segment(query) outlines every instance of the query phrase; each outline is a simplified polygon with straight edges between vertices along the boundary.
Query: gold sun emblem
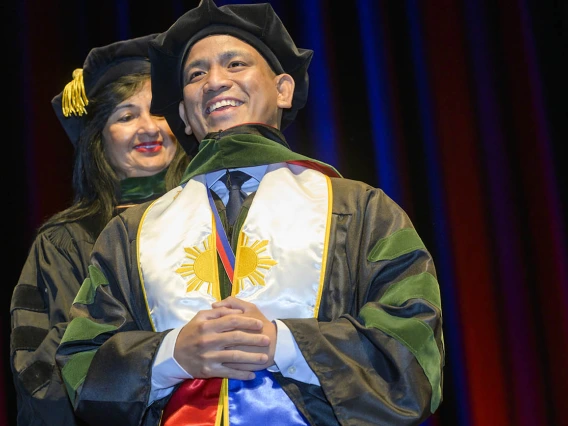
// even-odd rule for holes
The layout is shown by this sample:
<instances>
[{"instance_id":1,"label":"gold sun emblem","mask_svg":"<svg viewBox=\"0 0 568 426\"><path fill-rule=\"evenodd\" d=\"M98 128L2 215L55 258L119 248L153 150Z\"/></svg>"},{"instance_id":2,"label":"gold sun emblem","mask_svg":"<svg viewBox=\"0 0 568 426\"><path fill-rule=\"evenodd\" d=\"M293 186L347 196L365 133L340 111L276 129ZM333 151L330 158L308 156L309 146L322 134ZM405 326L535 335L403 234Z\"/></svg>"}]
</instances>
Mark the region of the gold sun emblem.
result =
<instances>
[{"instance_id":1,"label":"gold sun emblem","mask_svg":"<svg viewBox=\"0 0 568 426\"><path fill-rule=\"evenodd\" d=\"M253 285L258 286L265 286L264 273L278 263L268 256L260 256L265 251L268 244L268 240L256 241L249 246L249 238L244 234L242 234L242 243L239 247L237 263L235 267L234 284L236 293L240 292L244 287L244 280L248 278Z\"/></svg>"},{"instance_id":2,"label":"gold sun emblem","mask_svg":"<svg viewBox=\"0 0 568 426\"><path fill-rule=\"evenodd\" d=\"M184 249L187 258L189 258L190 262L182 264L175 272L180 274L183 278L188 277L186 292L197 291L202 285L207 284L207 292L218 300L220 299L219 289L217 283L218 279L217 274L217 258L215 250L213 247L213 235L210 235L203 243L203 248L195 246Z\"/></svg>"}]
</instances>

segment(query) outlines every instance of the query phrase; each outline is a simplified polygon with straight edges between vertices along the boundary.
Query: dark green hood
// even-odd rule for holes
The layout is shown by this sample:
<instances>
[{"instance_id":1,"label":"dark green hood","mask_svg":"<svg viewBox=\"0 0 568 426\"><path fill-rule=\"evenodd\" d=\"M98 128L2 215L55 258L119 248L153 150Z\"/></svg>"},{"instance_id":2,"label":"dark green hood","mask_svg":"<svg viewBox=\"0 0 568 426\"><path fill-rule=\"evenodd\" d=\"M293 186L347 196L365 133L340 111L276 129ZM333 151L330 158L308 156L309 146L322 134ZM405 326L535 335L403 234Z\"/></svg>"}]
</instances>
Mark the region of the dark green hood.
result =
<instances>
[{"instance_id":1,"label":"dark green hood","mask_svg":"<svg viewBox=\"0 0 568 426\"><path fill-rule=\"evenodd\" d=\"M318 170L332 177L340 177L339 172L334 167L294 152L290 149L283 134L277 129L269 126L258 124L244 124L206 135L199 146L199 151L190 163L184 174L181 182L185 183L194 176L218 170L233 168L247 167L272 164L281 162L294 163L300 163L305 166Z\"/></svg>"}]
</instances>

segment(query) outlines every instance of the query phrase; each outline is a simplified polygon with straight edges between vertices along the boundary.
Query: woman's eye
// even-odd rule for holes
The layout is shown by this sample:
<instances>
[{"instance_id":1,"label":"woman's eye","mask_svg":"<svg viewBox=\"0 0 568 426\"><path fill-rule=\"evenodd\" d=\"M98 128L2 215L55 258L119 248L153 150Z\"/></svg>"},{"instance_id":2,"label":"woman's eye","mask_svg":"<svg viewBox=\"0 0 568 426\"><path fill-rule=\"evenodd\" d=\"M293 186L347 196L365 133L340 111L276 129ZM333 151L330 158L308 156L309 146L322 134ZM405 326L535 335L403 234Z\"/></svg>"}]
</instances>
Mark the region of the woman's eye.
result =
<instances>
[{"instance_id":1,"label":"woman's eye","mask_svg":"<svg viewBox=\"0 0 568 426\"><path fill-rule=\"evenodd\" d=\"M121 122L126 122L130 121L135 117L131 114L125 114L118 118L118 121Z\"/></svg>"}]
</instances>

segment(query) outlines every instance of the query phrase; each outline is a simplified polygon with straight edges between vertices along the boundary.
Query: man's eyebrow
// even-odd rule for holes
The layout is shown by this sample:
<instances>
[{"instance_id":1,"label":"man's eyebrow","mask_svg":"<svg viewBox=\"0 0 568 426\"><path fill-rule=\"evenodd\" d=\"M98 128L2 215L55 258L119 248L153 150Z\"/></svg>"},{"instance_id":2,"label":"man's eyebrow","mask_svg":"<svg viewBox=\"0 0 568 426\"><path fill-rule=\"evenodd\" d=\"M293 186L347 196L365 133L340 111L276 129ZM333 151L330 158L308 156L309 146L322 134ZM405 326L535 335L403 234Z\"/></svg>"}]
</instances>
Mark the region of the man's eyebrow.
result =
<instances>
[{"instance_id":1,"label":"man's eyebrow","mask_svg":"<svg viewBox=\"0 0 568 426\"><path fill-rule=\"evenodd\" d=\"M222 61L226 61L231 59L237 56L243 56L249 59L250 54L244 50L231 50L223 52L220 56L217 58ZM185 70L192 68L197 67L204 67L209 61L202 59L197 59L185 65Z\"/></svg>"},{"instance_id":2,"label":"man's eyebrow","mask_svg":"<svg viewBox=\"0 0 568 426\"><path fill-rule=\"evenodd\" d=\"M192 61L192 62L185 65L185 70L196 67L204 67L207 62L207 61L200 59L199 59Z\"/></svg>"}]
</instances>

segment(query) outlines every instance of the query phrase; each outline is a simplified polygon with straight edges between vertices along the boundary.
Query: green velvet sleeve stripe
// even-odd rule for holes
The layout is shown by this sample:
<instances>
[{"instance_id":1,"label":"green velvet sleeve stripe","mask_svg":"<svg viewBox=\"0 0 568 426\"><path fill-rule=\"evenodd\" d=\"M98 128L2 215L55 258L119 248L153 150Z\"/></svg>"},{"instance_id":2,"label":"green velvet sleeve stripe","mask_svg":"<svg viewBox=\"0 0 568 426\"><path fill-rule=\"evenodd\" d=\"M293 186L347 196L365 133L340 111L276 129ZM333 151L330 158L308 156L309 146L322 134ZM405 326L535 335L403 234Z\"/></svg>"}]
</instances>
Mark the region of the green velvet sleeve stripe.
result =
<instances>
[{"instance_id":1,"label":"green velvet sleeve stripe","mask_svg":"<svg viewBox=\"0 0 568 426\"><path fill-rule=\"evenodd\" d=\"M75 298L74 303L87 304L93 304L96 290L100 285L108 285L108 281L102 272L97 268L91 265L88 267L89 273L89 277L84 280Z\"/></svg>"},{"instance_id":2,"label":"green velvet sleeve stripe","mask_svg":"<svg viewBox=\"0 0 568 426\"><path fill-rule=\"evenodd\" d=\"M62 370L62 374L68 394L73 404L74 404L77 390L84 381L93 358L95 357L96 350L91 350L93 351L82 352L72 355Z\"/></svg>"},{"instance_id":3,"label":"green velvet sleeve stripe","mask_svg":"<svg viewBox=\"0 0 568 426\"><path fill-rule=\"evenodd\" d=\"M411 276L390 286L390 287L380 299L380 303L393 306L400 306L408 300L417 298L426 300L437 308L441 310L441 300L439 286L436 278L428 272L425 272L420 274Z\"/></svg>"},{"instance_id":4,"label":"green velvet sleeve stripe","mask_svg":"<svg viewBox=\"0 0 568 426\"><path fill-rule=\"evenodd\" d=\"M423 370L432 388L432 395L430 411L434 413L441 401L441 356L437 346L433 331L428 325L417 319L413 318L403 318L392 316L383 311L368 307L364 307L361 311L361 315L367 327L373 327L382 331L388 335L394 338L406 346L416 358Z\"/></svg>"},{"instance_id":5,"label":"green velvet sleeve stripe","mask_svg":"<svg viewBox=\"0 0 568 426\"><path fill-rule=\"evenodd\" d=\"M414 228L403 228L388 236L378 241L371 251L367 258L368 261L373 262L384 260L391 260L418 249L426 249L421 239Z\"/></svg>"},{"instance_id":6,"label":"green velvet sleeve stripe","mask_svg":"<svg viewBox=\"0 0 568 426\"><path fill-rule=\"evenodd\" d=\"M81 340L81 341L87 341L95 338L99 335L107 332L116 330L117 327L110 325L97 323L87 318L81 317L76 317L68 325L60 344Z\"/></svg>"}]
</instances>

